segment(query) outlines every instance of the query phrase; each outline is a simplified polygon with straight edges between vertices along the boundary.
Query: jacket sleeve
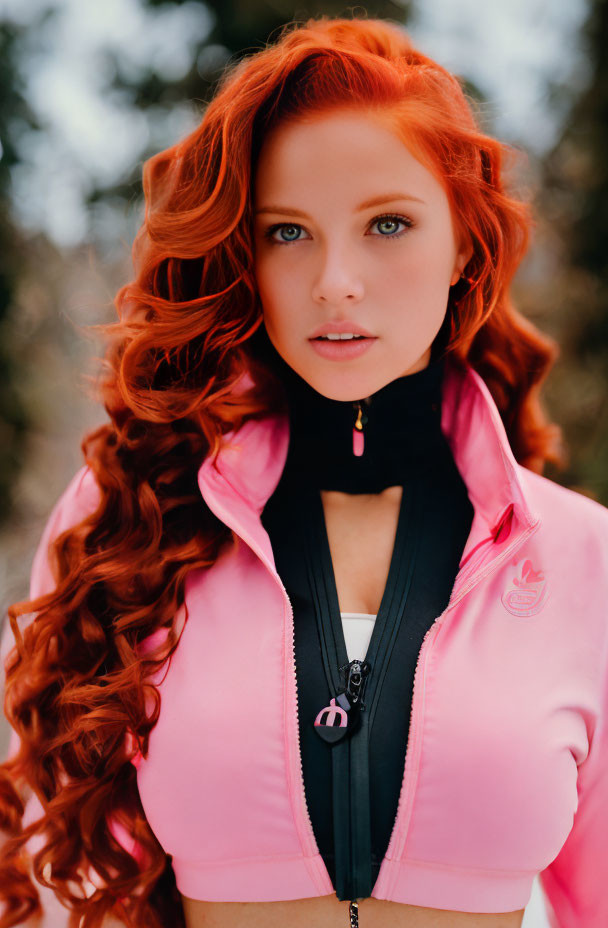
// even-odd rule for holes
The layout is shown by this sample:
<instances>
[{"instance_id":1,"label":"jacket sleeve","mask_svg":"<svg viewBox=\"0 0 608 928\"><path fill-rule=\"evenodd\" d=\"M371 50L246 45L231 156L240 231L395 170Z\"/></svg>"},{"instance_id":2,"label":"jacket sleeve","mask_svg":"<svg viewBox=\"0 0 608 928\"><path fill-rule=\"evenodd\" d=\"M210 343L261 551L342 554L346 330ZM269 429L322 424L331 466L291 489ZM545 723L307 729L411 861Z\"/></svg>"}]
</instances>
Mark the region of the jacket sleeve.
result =
<instances>
[{"instance_id":1,"label":"jacket sleeve","mask_svg":"<svg viewBox=\"0 0 608 928\"><path fill-rule=\"evenodd\" d=\"M33 558L30 576L29 598L34 599L51 591L56 584L48 554L49 544L69 527L78 523L97 508L100 496L99 490L93 471L85 464L76 473L52 509L45 526ZM110 819L108 823L114 836L124 849L139 861L140 857L139 845L118 821ZM4 684L6 669L5 660L15 641L10 623L5 616L0 647L0 655L2 659L2 696L4 705ZM42 808L35 794L31 794L27 801L24 816L24 823L32 822L42 814ZM8 753L9 759L18 751L19 737L15 730L11 729ZM24 614L18 618L20 628L24 628L36 615ZM34 852L38 849L35 835L29 844L30 852ZM127 735L125 743L130 744Z\"/></svg>"},{"instance_id":2,"label":"jacket sleeve","mask_svg":"<svg viewBox=\"0 0 608 928\"><path fill-rule=\"evenodd\" d=\"M578 768L577 784L578 802L571 831L556 858L539 875L539 881L545 896L547 917L551 928L606 928L608 924L608 664L604 647L603 674L599 712L591 738L589 752Z\"/></svg>"}]
</instances>

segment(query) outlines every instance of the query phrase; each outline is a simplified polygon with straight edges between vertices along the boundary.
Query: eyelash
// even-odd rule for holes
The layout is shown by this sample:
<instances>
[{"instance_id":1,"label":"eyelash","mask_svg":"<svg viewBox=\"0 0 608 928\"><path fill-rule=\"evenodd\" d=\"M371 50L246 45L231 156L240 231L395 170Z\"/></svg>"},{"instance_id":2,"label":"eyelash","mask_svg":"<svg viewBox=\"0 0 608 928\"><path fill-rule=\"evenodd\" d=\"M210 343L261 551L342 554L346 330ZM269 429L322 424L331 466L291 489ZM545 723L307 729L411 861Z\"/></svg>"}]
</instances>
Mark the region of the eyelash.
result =
<instances>
[{"instance_id":1,"label":"eyelash","mask_svg":"<svg viewBox=\"0 0 608 928\"><path fill-rule=\"evenodd\" d=\"M394 240L402 237L414 224L412 220L404 216L397 214L383 214L374 218L370 223L370 227L379 222L388 219L397 220L407 227L401 231L391 234L380 235L372 237L382 238L388 240ZM304 228L296 223L278 223L270 226L264 233L265 238L269 239L271 244L282 245L288 245L298 243L300 239L290 241L282 241L272 238L274 232L284 227Z\"/></svg>"}]
</instances>

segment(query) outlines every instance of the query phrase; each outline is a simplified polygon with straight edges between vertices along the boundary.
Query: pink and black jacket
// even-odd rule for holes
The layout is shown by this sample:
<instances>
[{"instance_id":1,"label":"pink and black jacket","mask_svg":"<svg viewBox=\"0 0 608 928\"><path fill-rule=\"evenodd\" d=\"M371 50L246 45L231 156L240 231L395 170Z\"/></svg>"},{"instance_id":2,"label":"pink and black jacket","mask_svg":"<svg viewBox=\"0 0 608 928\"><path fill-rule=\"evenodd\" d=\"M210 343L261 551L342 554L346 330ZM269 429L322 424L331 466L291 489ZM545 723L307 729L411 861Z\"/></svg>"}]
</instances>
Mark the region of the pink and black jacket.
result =
<instances>
[{"instance_id":1,"label":"pink and black jacket","mask_svg":"<svg viewBox=\"0 0 608 928\"><path fill-rule=\"evenodd\" d=\"M606 928L608 917L608 510L597 502L523 468L516 462L495 404L483 379L472 369L448 365L444 379L441 426L475 511L449 601L425 634L416 662L406 756L396 819L372 896L396 902L470 912L507 912L526 906L536 875L546 895L551 928ZM157 681L162 701L160 717L150 736L148 756L133 755L141 801L150 825L172 862L179 891L192 898L213 901L274 901L325 895L335 891L314 836L306 803L300 752L292 606L278 573L261 512L280 480L289 441L289 421L280 415L250 422L227 436L216 458L203 460L197 477L204 502L235 534L211 569L190 572L185 584L188 615L177 650ZM93 473L85 466L78 471L53 509L33 562L30 596L38 596L53 586L45 551L51 538L96 508L98 495ZM252 661L256 668L256 699L248 698L237 682L250 678ZM134 840L115 822L115 834L136 857Z\"/></svg>"}]
</instances>

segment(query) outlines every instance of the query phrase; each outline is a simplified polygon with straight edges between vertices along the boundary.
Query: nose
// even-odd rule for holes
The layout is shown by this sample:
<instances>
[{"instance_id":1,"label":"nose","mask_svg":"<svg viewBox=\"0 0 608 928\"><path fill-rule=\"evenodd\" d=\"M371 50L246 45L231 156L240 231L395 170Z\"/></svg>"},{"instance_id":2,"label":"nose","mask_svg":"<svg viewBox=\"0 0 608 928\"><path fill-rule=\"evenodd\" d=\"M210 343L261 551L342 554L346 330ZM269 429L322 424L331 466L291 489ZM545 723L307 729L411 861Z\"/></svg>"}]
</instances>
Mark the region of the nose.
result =
<instances>
[{"instance_id":1,"label":"nose","mask_svg":"<svg viewBox=\"0 0 608 928\"><path fill-rule=\"evenodd\" d=\"M354 257L350 258L337 249L328 249L315 279L312 290L312 296L315 301L332 304L338 306L345 300L352 302L361 300L363 296L363 283L360 274L357 270Z\"/></svg>"}]
</instances>

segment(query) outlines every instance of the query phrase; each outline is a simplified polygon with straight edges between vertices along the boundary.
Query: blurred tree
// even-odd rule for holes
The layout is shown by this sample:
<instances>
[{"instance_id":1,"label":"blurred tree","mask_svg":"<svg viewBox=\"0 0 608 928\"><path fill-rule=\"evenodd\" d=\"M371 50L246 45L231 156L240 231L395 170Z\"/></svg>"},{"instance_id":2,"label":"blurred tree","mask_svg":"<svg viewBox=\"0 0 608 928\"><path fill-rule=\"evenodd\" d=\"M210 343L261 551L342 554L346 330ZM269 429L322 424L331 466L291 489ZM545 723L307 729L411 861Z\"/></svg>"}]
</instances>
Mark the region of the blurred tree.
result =
<instances>
[{"instance_id":1,"label":"blurred tree","mask_svg":"<svg viewBox=\"0 0 608 928\"><path fill-rule=\"evenodd\" d=\"M23 89L16 63L22 29L13 24L0 23L0 344L0 523L6 520L11 509L11 490L13 482L20 470L24 453L29 417L18 387L22 369L21 360L12 333L12 315L14 311L14 295L16 286L26 260L25 243L12 217L9 198L11 169L19 160L19 136L25 127L35 128L35 119L24 98Z\"/></svg>"},{"instance_id":2,"label":"blurred tree","mask_svg":"<svg viewBox=\"0 0 608 928\"><path fill-rule=\"evenodd\" d=\"M594 497L608 506L608 264L606 253L608 234L608 77L608 0L589 0L589 12L582 36L586 54L587 77L584 88L576 87L570 93L570 105L565 117L561 136L544 161L540 202L542 212L560 242L563 261L555 270L553 293L561 330L560 341L563 347L563 376L555 383L554 410L565 426L571 452L570 468L559 476L561 481L590 489ZM563 95L564 87L555 91Z\"/></svg>"}]
</instances>

